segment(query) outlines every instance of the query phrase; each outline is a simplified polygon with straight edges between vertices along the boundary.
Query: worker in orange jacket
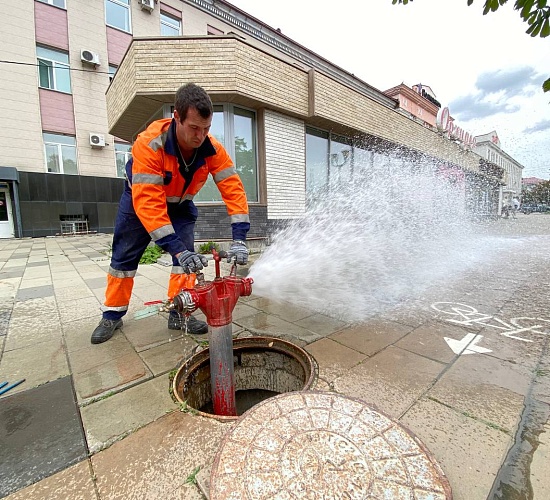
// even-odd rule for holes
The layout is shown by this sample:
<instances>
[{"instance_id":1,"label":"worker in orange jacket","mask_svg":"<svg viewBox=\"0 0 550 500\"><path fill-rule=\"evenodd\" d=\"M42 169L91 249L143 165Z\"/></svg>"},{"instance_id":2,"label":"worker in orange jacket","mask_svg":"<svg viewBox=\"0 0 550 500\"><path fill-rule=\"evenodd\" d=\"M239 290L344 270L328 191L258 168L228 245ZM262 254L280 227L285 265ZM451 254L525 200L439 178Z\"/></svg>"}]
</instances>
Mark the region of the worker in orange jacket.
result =
<instances>
[{"instance_id":1,"label":"worker in orange jacket","mask_svg":"<svg viewBox=\"0 0 550 500\"><path fill-rule=\"evenodd\" d=\"M127 178L116 218L112 249L112 256L108 274L102 320L92 333L91 342L97 344L107 341L123 325L122 317L127 313L138 263L151 240L173 256L173 265L169 280L168 297L174 297L184 286L194 286L196 273L208 265L207 258L194 252L194 228L198 213L192 200L211 174L221 194L231 221L233 241L228 252L228 261L235 259L238 264L246 264L248 260L246 236L250 226L246 194L239 176L226 150L209 132L213 116L212 102L205 90L194 84L185 84L176 91L174 118L158 120L150 124L145 131L139 134L132 148L132 157L126 165ZM206 323L191 316L188 320L187 329L191 334L205 334L208 330ZM183 321L177 313L171 312L168 322L168 329L181 329Z\"/></svg>"}]
</instances>

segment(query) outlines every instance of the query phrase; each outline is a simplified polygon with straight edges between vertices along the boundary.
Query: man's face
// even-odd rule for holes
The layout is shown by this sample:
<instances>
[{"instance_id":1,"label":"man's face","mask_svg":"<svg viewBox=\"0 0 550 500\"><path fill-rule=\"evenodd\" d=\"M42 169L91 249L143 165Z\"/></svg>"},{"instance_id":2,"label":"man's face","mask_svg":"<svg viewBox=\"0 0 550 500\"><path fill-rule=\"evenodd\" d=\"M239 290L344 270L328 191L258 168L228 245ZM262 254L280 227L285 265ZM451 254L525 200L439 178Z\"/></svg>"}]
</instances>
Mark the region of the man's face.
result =
<instances>
[{"instance_id":1,"label":"man's face","mask_svg":"<svg viewBox=\"0 0 550 500\"><path fill-rule=\"evenodd\" d=\"M201 117L196 108L191 107L188 111L185 120L181 122L179 114L174 110L174 117L176 121L176 134L178 143L182 151L189 151L200 146L204 141L210 129L212 121L213 115L205 119Z\"/></svg>"}]
</instances>

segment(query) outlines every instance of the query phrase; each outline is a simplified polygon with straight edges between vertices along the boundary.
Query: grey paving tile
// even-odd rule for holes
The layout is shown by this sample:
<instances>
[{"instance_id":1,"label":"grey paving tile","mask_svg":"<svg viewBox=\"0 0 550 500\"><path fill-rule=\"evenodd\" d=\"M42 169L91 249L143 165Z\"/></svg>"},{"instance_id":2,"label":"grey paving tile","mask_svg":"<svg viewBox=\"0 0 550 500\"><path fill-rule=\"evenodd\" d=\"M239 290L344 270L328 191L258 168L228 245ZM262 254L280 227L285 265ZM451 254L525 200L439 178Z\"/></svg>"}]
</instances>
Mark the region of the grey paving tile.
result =
<instances>
[{"instance_id":1,"label":"grey paving tile","mask_svg":"<svg viewBox=\"0 0 550 500\"><path fill-rule=\"evenodd\" d=\"M459 500L486 500L506 452L511 443L511 437L505 433L433 401L421 399L399 420L419 437L436 459L449 479L453 493L453 498Z\"/></svg>"},{"instance_id":2,"label":"grey paving tile","mask_svg":"<svg viewBox=\"0 0 550 500\"><path fill-rule=\"evenodd\" d=\"M53 475L38 482L9 495L8 500L97 500L92 474L91 467L88 460L84 460Z\"/></svg>"},{"instance_id":3,"label":"grey paving tile","mask_svg":"<svg viewBox=\"0 0 550 500\"><path fill-rule=\"evenodd\" d=\"M54 294L53 286L51 285L36 286L38 287L19 289L15 300L22 301L38 298L49 297L53 296Z\"/></svg>"},{"instance_id":4,"label":"grey paving tile","mask_svg":"<svg viewBox=\"0 0 550 500\"><path fill-rule=\"evenodd\" d=\"M98 324L101 318L99 313L96 318L79 318L75 320L62 323L62 330L66 346L68 353L91 346L90 339L93 331ZM116 332L114 338L118 335Z\"/></svg>"},{"instance_id":5,"label":"grey paving tile","mask_svg":"<svg viewBox=\"0 0 550 500\"><path fill-rule=\"evenodd\" d=\"M167 315L155 315L139 320L125 319L124 332L125 335L133 346L135 350L139 352L152 347L174 341L183 336L183 332L178 330L169 330L167 326ZM204 319L199 313L194 315L199 319Z\"/></svg>"},{"instance_id":6,"label":"grey paving tile","mask_svg":"<svg viewBox=\"0 0 550 500\"><path fill-rule=\"evenodd\" d=\"M319 368L319 376L327 380L330 384L338 377L346 373L352 367L365 360L368 356L336 342L328 338L324 338L304 347L314 357L318 364Z\"/></svg>"},{"instance_id":7,"label":"grey paving tile","mask_svg":"<svg viewBox=\"0 0 550 500\"><path fill-rule=\"evenodd\" d=\"M60 340L52 340L13 350L4 352L0 361L0 380L18 380L25 379L24 383L14 388L10 393L23 391L43 384L50 381L69 375L69 369L63 347Z\"/></svg>"},{"instance_id":8,"label":"grey paving tile","mask_svg":"<svg viewBox=\"0 0 550 500\"><path fill-rule=\"evenodd\" d=\"M25 269L23 266L19 267L7 268L9 267L4 266L0 272L0 280L2 280L12 278L19 278L23 276Z\"/></svg>"},{"instance_id":9,"label":"grey paving tile","mask_svg":"<svg viewBox=\"0 0 550 500\"><path fill-rule=\"evenodd\" d=\"M323 336L327 336L346 327L347 323L322 314L314 314L296 321L293 323L314 332L318 335Z\"/></svg>"},{"instance_id":10,"label":"grey paving tile","mask_svg":"<svg viewBox=\"0 0 550 500\"><path fill-rule=\"evenodd\" d=\"M358 398L373 405L392 417L396 419L430 388L445 367L444 365L398 348L390 346L362 363L352 368L334 382L335 390L344 394Z\"/></svg>"},{"instance_id":11,"label":"grey paving tile","mask_svg":"<svg viewBox=\"0 0 550 500\"><path fill-rule=\"evenodd\" d=\"M73 372L73 378L77 396L79 401L86 401L90 399L104 394L110 391L122 389L138 382L144 382L153 376L138 355L133 351L121 356L108 360L101 364L81 372ZM82 352L78 351L75 354Z\"/></svg>"},{"instance_id":12,"label":"grey paving tile","mask_svg":"<svg viewBox=\"0 0 550 500\"><path fill-rule=\"evenodd\" d=\"M75 317L75 312L80 318L89 317L93 317L97 318L100 314L100 308L101 304L92 293L88 291L89 295L83 298L77 298L73 301L67 300L58 302L58 309L61 322L72 321Z\"/></svg>"},{"instance_id":13,"label":"grey paving tile","mask_svg":"<svg viewBox=\"0 0 550 500\"><path fill-rule=\"evenodd\" d=\"M192 353L192 349L198 345L191 335L184 335L184 336L174 340L139 352L139 355L151 371L154 376L167 372L177 367L182 360L188 358ZM204 335L195 337L198 340L208 337Z\"/></svg>"},{"instance_id":14,"label":"grey paving tile","mask_svg":"<svg viewBox=\"0 0 550 500\"><path fill-rule=\"evenodd\" d=\"M84 335L87 341L82 349L67 352L73 375L83 373L98 367L116 359L125 356L135 353L134 349L124 335L120 335L117 330L117 334L112 337L109 341L99 344L91 344L90 339L90 335Z\"/></svg>"},{"instance_id":15,"label":"grey paving tile","mask_svg":"<svg viewBox=\"0 0 550 500\"><path fill-rule=\"evenodd\" d=\"M211 418L195 417L188 414L176 411L159 419L109 448L93 456L91 460L97 479L98 492L101 498L133 498L135 492L139 492L139 498L177 500L175 499L198 500L204 498L195 485L186 483L188 476L199 468L206 468L212 463L223 437L233 424L221 423ZM148 457L145 462L143 456Z\"/></svg>"},{"instance_id":16,"label":"grey paving tile","mask_svg":"<svg viewBox=\"0 0 550 500\"><path fill-rule=\"evenodd\" d=\"M2 399L0 406L0 470L0 496L6 495L55 473L86 458L87 452L78 409L74 400L70 377L66 377Z\"/></svg>"},{"instance_id":17,"label":"grey paving tile","mask_svg":"<svg viewBox=\"0 0 550 500\"><path fill-rule=\"evenodd\" d=\"M292 322L311 316L314 312L308 309L295 306L288 302L275 302L265 298L261 297L248 301L247 304L263 312L278 316L287 321Z\"/></svg>"},{"instance_id":18,"label":"grey paving tile","mask_svg":"<svg viewBox=\"0 0 550 500\"><path fill-rule=\"evenodd\" d=\"M444 338L446 337L459 339L463 338L465 331L460 327L451 325L432 321L420 326L409 334L397 341L395 345L399 347L432 359L445 363L449 363L454 359L456 355L449 347Z\"/></svg>"},{"instance_id":19,"label":"grey paving tile","mask_svg":"<svg viewBox=\"0 0 550 500\"><path fill-rule=\"evenodd\" d=\"M38 267L49 266L49 262L46 260L42 260L44 261L28 262L26 266L28 268Z\"/></svg>"},{"instance_id":20,"label":"grey paving tile","mask_svg":"<svg viewBox=\"0 0 550 500\"><path fill-rule=\"evenodd\" d=\"M95 278L87 279L84 280L87 286L91 289L102 288L106 288L107 281L106 276L102 276L104 277L99 277Z\"/></svg>"},{"instance_id":21,"label":"grey paving tile","mask_svg":"<svg viewBox=\"0 0 550 500\"><path fill-rule=\"evenodd\" d=\"M509 431L513 431L522 412L524 401L524 397L529 388L532 374L528 368L483 354L462 355L441 378L428 393L427 396L482 420L498 425Z\"/></svg>"},{"instance_id":22,"label":"grey paving tile","mask_svg":"<svg viewBox=\"0 0 550 500\"><path fill-rule=\"evenodd\" d=\"M355 325L331 335L330 338L350 348L370 356L394 343L412 331L413 327L404 325L400 323L389 321L372 320L363 324Z\"/></svg>"},{"instance_id":23,"label":"grey paving tile","mask_svg":"<svg viewBox=\"0 0 550 500\"><path fill-rule=\"evenodd\" d=\"M264 336L273 336L279 338L286 337L301 340L307 343L314 342L322 337L307 329L284 320L276 316L271 315L264 312L259 312L251 316L243 317L233 321L238 325L253 332L254 334Z\"/></svg>"},{"instance_id":24,"label":"grey paving tile","mask_svg":"<svg viewBox=\"0 0 550 500\"><path fill-rule=\"evenodd\" d=\"M168 412L177 408L169 393L169 377L165 375L148 381L81 408L82 419L89 448L91 453L95 453L115 440L155 420Z\"/></svg>"}]
</instances>

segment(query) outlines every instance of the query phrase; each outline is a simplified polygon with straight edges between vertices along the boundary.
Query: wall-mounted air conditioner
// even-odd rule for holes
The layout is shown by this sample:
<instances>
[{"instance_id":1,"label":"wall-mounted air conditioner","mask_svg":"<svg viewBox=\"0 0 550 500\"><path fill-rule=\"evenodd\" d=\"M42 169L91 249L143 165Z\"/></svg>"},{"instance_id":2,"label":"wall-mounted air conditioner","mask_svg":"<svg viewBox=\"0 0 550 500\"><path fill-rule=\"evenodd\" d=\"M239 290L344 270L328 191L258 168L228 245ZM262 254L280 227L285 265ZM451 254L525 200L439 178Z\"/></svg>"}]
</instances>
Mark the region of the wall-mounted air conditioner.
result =
<instances>
[{"instance_id":1,"label":"wall-mounted air conditioner","mask_svg":"<svg viewBox=\"0 0 550 500\"><path fill-rule=\"evenodd\" d=\"M155 0L138 0L141 6L142 11L143 10L146 10L150 12L153 11L154 8Z\"/></svg>"},{"instance_id":2,"label":"wall-mounted air conditioner","mask_svg":"<svg viewBox=\"0 0 550 500\"><path fill-rule=\"evenodd\" d=\"M95 133L90 133L90 145L94 148L101 148L105 147L106 144L104 135L99 134Z\"/></svg>"},{"instance_id":3,"label":"wall-mounted air conditioner","mask_svg":"<svg viewBox=\"0 0 550 500\"><path fill-rule=\"evenodd\" d=\"M81 52L81 60L82 62L96 66L100 65L99 55L98 54L86 49L82 49Z\"/></svg>"}]
</instances>

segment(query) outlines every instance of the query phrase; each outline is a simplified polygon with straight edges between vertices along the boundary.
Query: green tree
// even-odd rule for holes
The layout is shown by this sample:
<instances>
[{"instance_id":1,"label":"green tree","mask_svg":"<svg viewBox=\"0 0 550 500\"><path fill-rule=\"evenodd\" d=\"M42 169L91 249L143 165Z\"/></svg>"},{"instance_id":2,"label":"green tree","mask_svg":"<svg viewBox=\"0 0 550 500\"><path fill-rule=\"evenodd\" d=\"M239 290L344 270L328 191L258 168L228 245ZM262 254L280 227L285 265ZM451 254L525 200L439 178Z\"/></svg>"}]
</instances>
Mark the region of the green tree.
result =
<instances>
[{"instance_id":1,"label":"green tree","mask_svg":"<svg viewBox=\"0 0 550 500\"><path fill-rule=\"evenodd\" d=\"M538 184L529 189L524 189L522 193L522 199L523 203L528 203L545 204L550 205L550 179L549 181L545 181Z\"/></svg>"},{"instance_id":2,"label":"green tree","mask_svg":"<svg viewBox=\"0 0 550 500\"><path fill-rule=\"evenodd\" d=\"M533 37L539 36L543 38L550 36L550 7L547 0L515 0L514 9L519 11L522 19L530 25L526 33ZM508 0L485 0L483 14L496 11L501 6L508 2ZM542 88L544 92L550 91L550 78L543 82ZM401 4L405 5L414 0L392 0L392 4ZM475 0L467 0L467 5L470 6Z\"/></svg>"}]
</instances>

